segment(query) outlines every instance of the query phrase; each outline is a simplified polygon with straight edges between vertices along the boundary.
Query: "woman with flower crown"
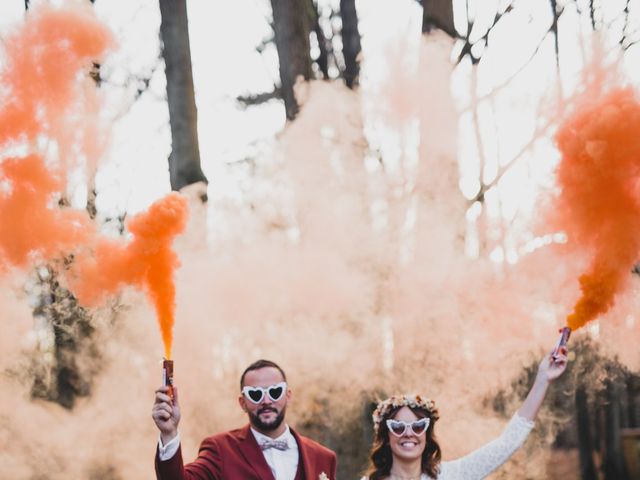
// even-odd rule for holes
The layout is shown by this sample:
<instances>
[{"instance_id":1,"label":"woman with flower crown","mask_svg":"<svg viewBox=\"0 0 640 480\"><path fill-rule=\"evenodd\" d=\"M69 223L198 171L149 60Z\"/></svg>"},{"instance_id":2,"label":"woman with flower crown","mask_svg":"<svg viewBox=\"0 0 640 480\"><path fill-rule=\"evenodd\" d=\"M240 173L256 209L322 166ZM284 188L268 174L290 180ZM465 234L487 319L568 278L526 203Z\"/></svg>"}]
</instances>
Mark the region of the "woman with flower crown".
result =
<instances>
[{"instance_id":1,"label":"woman with flower crown","mask_svg":"<svg viewBox=\"0 0 640 480\"><path fill-rule=\"evenodd\" d=\"M379 403L373 414L374 438L367 475L361 480L478 480L484 478L507 461L516 450L523 444L534 425L534 421L550 383L559 377L565 371L567 363L567 347L561 347L545 357L539 366L535 381L524 402L508 423L501 436L475 451L457 460L441 462L441 450L435 438L434 427L439 417L437 408L432 400L416 395L405 395L393 396Z\"/></svg>"}]
</instances>

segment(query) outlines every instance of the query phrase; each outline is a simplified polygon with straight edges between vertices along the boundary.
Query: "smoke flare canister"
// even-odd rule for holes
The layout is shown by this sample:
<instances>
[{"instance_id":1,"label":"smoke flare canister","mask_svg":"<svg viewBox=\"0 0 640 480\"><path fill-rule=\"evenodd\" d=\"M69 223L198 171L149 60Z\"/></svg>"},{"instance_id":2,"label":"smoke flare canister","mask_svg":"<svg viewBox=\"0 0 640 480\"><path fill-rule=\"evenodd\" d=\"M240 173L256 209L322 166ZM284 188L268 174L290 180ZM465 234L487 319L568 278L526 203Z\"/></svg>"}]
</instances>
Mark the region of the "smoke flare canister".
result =
<instances>
[{"instance_id":1,"label":"smoke flare canister","mask_svg":"<svg viewBox=\"0 0 640 480\"><path fill-rule=\"evenodd\" d=\"M571 333L571 328L567 327L563 327L560 331L560 337L557 345L554 350L552 355L554 359L555 359L561 347L562 347L566 346L570 337Z\"/></svg>"},{"instance_id":2,"label":"smoke flare canister","mask_svg":"<svg viewBox=\"0 0 640 480\"><path fill-rule=\"evenodd\" d=\"M173 401L174 396L173 387L173 361L171 360L164 359L163 364L162 385L169 387L168 393Z\"/></svg>"}]
</instances>

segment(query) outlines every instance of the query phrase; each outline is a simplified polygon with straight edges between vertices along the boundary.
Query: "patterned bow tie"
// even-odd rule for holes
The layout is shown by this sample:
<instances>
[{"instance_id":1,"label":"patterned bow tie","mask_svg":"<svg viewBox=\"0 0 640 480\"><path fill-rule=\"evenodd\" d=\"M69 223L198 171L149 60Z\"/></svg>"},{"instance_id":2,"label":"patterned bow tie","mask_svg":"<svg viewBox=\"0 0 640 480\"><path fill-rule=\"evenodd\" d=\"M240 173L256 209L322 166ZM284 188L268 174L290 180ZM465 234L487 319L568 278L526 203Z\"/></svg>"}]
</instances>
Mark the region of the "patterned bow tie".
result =
<instances>
[{"instance_id":1,"label":"patterned bow tie","mask_svg":"<svg viewBox=\"0 0 640 480\"><path fill-rule=\"evenodd\" d=\"M274 448L278 450L283 451L287 450L289 447L287 441L288 440L266 440L260 444L261 451L262 450L266 450L272 448Z\"/></svg>"}]
</instances>

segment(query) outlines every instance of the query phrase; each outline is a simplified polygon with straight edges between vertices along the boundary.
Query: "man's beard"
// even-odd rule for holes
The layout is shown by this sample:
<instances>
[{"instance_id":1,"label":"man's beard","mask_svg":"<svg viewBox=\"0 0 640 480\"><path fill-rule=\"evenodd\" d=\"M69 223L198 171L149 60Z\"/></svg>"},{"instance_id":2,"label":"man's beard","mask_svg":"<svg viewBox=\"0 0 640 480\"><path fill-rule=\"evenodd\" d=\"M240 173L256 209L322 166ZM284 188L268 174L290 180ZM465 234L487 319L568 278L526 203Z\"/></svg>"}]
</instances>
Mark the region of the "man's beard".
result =
<instances>
[{"instance_id":1,"label":"man's beard","mask_svg":"<svg viewBox=\"0 0 640 480\"><path fill-rule=\"evenodd\" d=\"M272 411L278 411L274 408L269 408L269 407L258 410L255 414L251 412L248 413L250 419L250 423L257 429L261 431L272 431L277 429L281 425L285 417L286 405L277 415L275 419L269 422L265 422L261 420L259 415L265 411L271 410Z\"/></svg>"}]
</instances>

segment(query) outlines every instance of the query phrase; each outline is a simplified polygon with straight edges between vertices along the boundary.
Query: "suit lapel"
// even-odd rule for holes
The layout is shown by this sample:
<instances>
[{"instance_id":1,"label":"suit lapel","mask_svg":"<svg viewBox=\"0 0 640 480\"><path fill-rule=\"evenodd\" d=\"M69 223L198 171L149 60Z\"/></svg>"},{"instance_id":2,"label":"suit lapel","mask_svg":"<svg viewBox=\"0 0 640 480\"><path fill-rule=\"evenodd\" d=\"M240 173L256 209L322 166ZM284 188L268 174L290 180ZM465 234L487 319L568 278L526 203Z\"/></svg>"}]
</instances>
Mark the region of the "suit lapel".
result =
<instances>
[{"instance_id":1,"label":"suit lapel","mask_svg":"<svg viewBox=\"0 0 640 480\"><path fill-rule=\"evenodd\" d=\"M238 435L240 451L248 463L254 470L257 476L261 480L275 480L272 473L256 440L250 429L249 425L248 425L241 429Z\"/></svg>"},{"instance_id":2,"label":"suit lapel","mask_svg":"<svg viewBox=\"0 0 640 480\"><path fill-rule=\"evenodd\" d=\"M315 477L313 477L313 472L315 472L315 455L313 455L313 451L311 449L300 435L290 427L290 430L296 441L298 445L299 453L299 461L301 461L303 465L305 480L315 480Z\"/></svg>"}]
</instances>

